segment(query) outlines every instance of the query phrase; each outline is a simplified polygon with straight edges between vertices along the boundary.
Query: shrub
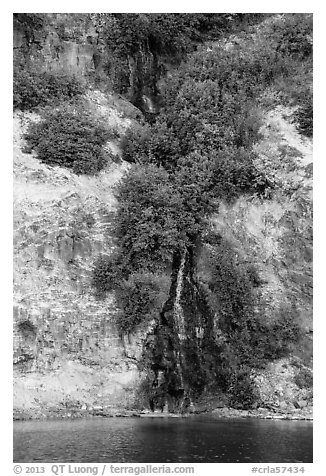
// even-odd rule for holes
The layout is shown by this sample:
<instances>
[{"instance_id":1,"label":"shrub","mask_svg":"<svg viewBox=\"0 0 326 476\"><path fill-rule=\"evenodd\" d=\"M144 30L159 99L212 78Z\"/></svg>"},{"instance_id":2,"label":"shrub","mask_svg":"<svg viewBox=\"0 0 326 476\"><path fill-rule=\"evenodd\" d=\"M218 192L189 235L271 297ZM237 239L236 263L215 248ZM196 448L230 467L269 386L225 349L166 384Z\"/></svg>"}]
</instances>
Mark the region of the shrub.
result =
<instances>
[{"instance_id":1,"label":"shrub","mask_svg":"<svg viewBox=\"0 0 326 476\"><path fill-rule=\"evenodd\" d=\"M120 311L115 320L121 333L132 333L138 325L145 321L157 317L162 307L168 296L169 286L169 279L165 276L143 271L130 274L127 280L122 279L119 283L116 289L116 298Z\"/></svg>"},{"instance_id":2,"label":"shrub","mask_svg":"<svg viewBox=\"0 0 326 476\"><path fill-rule=\"evenodd\" d=\"M252 265L239 264L236 253L226 240L220 239L205 257L203 264L205 270L207 295L208 301L212 311L218 318L218 326L228 344L227 348L222 347L222 352L227 354L226 360L230 363L233 358L235 370L239 365L245 365L253 367L261 367L268 361L286 356L301 337L301 331L297 318L297 313L295 307L285 306L275 312L275 319L272 324L263 320L264 312L260 292L261 283Z\"/></svg>"},{"instance_id":3,"label":"shrub","mask_svg":"<svg viewBox=\"0 0 326 476\"><path fill-rule=\"evenodd\" d=\"M309 137L313 137L313 101L312 92L308 91L301 99L299 102L299 107L294 116L295 119L298 125L299 132Z\"/></svg>"},{"instance_id":4,"label":"shrub","mask_svg":"<svg viewBox=\"0 0 326 476\"><path fill-rule=\"evenodd\" d=\"M31 321L27 320L23 320L18 323L18 326L17 326L19 330L25 338L35 338L37 333L37 328Z\"/></svg>"},{"instance_id":5,"label":"shrub","mask_svg":"<svg viewBox=\"0 0 326 476\"><path fill-rule=\"evenodd\" d=\"M95 263L92 272L92 279L91 283L95 291L98 298L104 298L107 292L112 291L118 284L120 273L117 257L116 255L110 255L108 256L100 256Z\"/></svg>"},{"instance_id":6,"label":"shrub","mask_svg":"<svg viewBox=\"0 0 326 476\"><path fill-rule=\"evenodd\" d=\"M178 220L181 200L178 192L174 187L165 169L150 165L149 167L139 166L132 167L127 175L121 180L116 194L119 204L117 217L116 236L120 251L129 272L145 269L153 271L171 262L173 253L180 240Z\"/></svg>"},{"instance_id":7,"label":"shrub","mask_svg":"<svg viewBox=\"0 0 326 476\"><path fill-rule=\"evenodd\" d=\"M33 43L35 31L39 31L43 29L47 23L47 18L46 14L42 13L14 13L13 15L14 25L17 21L23 30L28 44Z\"/></svg>"},{"instance_id":8,"label":"shrub","mask_svg":"<svg viewBox=\"0 0 326 476\"><path fill-rule=\"evenodd\" d=\"M85 113L67 108L62 109L47 113L43 121L31 125L25 138L29 146L35 150L40 160L49 165L56 165L72 169L74 173L81 174L93 174L101 170L106 165L106 159L102 148L109 136L108 130L101 124L97 122Z\"/></svg>"},{"instance_id":9,"label":"shrub","mask_svg":"<svg viewBox=\"0 0 326 476\"><path fill-rule=\"evenodd\" d=\"M241 28L247 23L252 23L262 18L262 14L240 14L218 13L142 13L138 14L132 13L114 13L104 14L92 14L93 20L102 31L108 47L114 51L118 51L120 55L136 54L145 44L153 54L172 55L180 59L185 52L194 51L197 42L201 42L209 38L215 39L224 33Z\"/></svg>"},{"instance_id":10,"label":"shrub","mask_svg":"<svg viewBox=\"0 0 326 476\"><path fill-rule=\"evenodd\" d=\"M207 218L218 206L220 200L231 201L246 193L262 195L272 188L264 174L255 169L255 156L251 146L259 140L260 114L257 98L267 86L273 87L277 78L290 77L299 61L289 32L300 24L286 17L277 27L271 26L272 42L264 30L253 42L251 35L244 35L243 42L228 49L215 46L209 49L205 46L196 53L165 82L165 89L162 94L162 107L156 122L142 133L131 131L122 143L125 160L137 163L122 180L117 191L119 206L117 225L117 241L126 279L142 270L155 273L172 264L172 257L181 249L199 246L207 229ZM239 264L236 254L227 243L220 241L210 264L210 279L206 286L212 313L218 315L220 330L228 344L228 359L235 361L231 372L239 370L241 365L252 366L261 365L265 361L285 354L300 335L295 316L278 315L274 325L267 325L260 317L259 287L261 283L254 269ZM144 40L151 26L147 17L130 16L126 18L115 16L116 27L129 29L124 48L135 47ZM234 382L234 388L251 387L245 377L241 376ZM221 380L226 381L233 373L220 371ZM283 40L287 42L285 50L278 48ZM131 24L135 22L142 27L135 31Z\"/></svg>"},{"instance_id":11,"label":"shrub","mask_svg":"<svg viewBox=\"0 0 326 476\"><path fill-rule=\"evenodd\" d=\"M307 389L312 388L313 384L313 375L311 370L307 368L303 367L299 370L299 371L294 378L295 383L300 389L307 388Z\"/></svg>"},{"instance_id":12,"label":"shrub","mask_svg":"<svg viewBox=\"0 0 326 476\"><path fill-rule=\"evenodd\" d=\"M142 269L148 269L154 271L171 265L173 254L186 246L194 246L195 241L206 225L206 221L213 208L212 201L216 195L213 175L214 171L206 157L194 153L190 156L179 161L177 169L172 173L163 167L152 164L144 165L134 165L119 183L116 194L119 203L116 228L116 237L120 255L125 263L129 262L128 266L130 271Z\"/></svg>"},{"instance_id":13,"label":"shrub","mask_svg":"<svg viewBox=\"0 0 326 476\"><path fill-rule=\"evenodd\" d=\"M146 127L139 129L129 128L122 138L120 144L122 151L122 159L130 163L135 163L139 162L139 157L145 155L148 150L145 144L148 139L148 132Z\"/></svg>"},{"instance_id":14,"label":"shrub","mask_svg":"<svg viewBox=\"0 0 326 476\"><path fill-rule=\"evenodd\" d=\"M242 268L238 265L236 252L232 248L226 241L220 237L219 241L211 251L205 266L210 275L208 284L210 292L210 304L213 309L219 309L220 319L220 328L226 335L231 337L234 332L239 329L244 330L245 323L251 318L252 313L257 301L254 292L250 279L245 267Z\"/></svg>"},{"instance_id":15,"label":"shrub","mask_svg":"<svg viewBox=\"0 0 326 476\"><path fill-rule=\"evenodd\" d=\"M64 100L68 100L83 93L84 89L81 83L73 76L66 74L54 74L49 72L27 69L21 66L14 67L13 90L13 101L14 109L27 110L31 110L39 106L44 106L48 104Z\"/></svg>"},{"instance_id":16,"label":"shrub","mask_svg":"<svg viewBox=\"0 0 326 476\"><path fill-rule=\"evenodd\" d=\"M228 392L230 396L230 405L237 408L244 409L249 409L254 407L258 405L259 399L259 394L258 390L256 386L250 377L250 368L245 366L240 368L235 372L234 372L230 378Z\"/></svg>"},{"instance_id":17,"label":"shrub","mask_svg":"<svg viewBox=\"0 0 326 476\"><path fill-rule=\"evenodd\" d=\"M288 55L300 59L304 59L312 55L312 38L313 20L311 14L292 14L284 16L283 21L278 24L275 29L275 36L278 43L277 51L283 55Z\"/></svg>"},{"instance_id":18,"label":"shrub","mask_svg":"<svg viewBox=\"0 0 326 476\"><path fill-rule=\"evenodd\" d=\"M120 332L123 334L131 333L140 323L158 315L162 305L166 300L168 296L169 286L169 278L163 274L154 273L146 270L130 272L128 273L121 262L121 258L118 254L105 257L103 256L98 259L94 266L92 276L92 285L95 289L98 298L104 298L107 292L114 290L117 303L119 310L116 316L116 323Z\"/></svg>"},{"instance_id":19,"label":"shrub","mask_svg":"<svg viewBox=\"0 0 326 476\"><path fill-rule=\"evenodd\" d=\"M297 314L295 308L283 306L276 313L276 320L270 325L261 323L257 326L257 330L252 340L252 346L256 349L257 355L261 359L274 360L288 355L294 344L298 342L302 336L302 332L297 320Z\"/></svg>"},{"instance_id":20,"label":"shrub","mask_svg":"<svg viewBox=\"0 0 326 476\"><path fill-rule=\"evenodd\" d=\"M14 13L13 16L14 21L17 21L26 28L28 28L32 31L37 30L41 30L44 26L46 23L46 14L42 13Z\"/></svg>"}]
</instances>

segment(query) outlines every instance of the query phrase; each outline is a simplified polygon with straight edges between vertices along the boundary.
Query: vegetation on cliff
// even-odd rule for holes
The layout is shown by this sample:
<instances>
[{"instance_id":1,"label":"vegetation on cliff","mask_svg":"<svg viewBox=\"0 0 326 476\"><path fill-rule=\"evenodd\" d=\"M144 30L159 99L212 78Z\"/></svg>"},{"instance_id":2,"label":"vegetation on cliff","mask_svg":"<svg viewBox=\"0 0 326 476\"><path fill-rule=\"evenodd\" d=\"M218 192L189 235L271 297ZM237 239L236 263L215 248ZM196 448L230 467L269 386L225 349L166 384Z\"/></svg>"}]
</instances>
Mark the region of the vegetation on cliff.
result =
<instances>
[{"instance_id":1,"label":"vegetation on cliff","mask_svg":"<svg viewBox=\"0 0 326 476\"><path fill-rule=\"evenodd\" d=\"M58 73L54 74L46 71L42 71L32 67L27 67L21 64L17 64L14 69L13 86L13 103L14 109L18 109L24 111L28 111L48 105L57 105L64 101L68 101L84 93L85 89L82 84L75 76L62 73Z\"/></svg>"},{"instance_id":2,"label":"vegetation on cliff","mask_svg":"<svg viewBox=\"0 0 326 476\"><path fill-rule=\"evenodd\" d=\"M130 334L151 322L153 330L144 346L142 365L147 372L151 404L161 402L169 396L177 410L185 410L190 400L207 391L227 393L232 406L250 408L259 404L260 396L253 378L253 369L263 368L269 361L287 356L300 339L302 332L294 299L285 299L283 304L269 311L262 289L264 282L255 264L242 260L233 242L212 228L212 217L225 204L231 205L244 196L251 200L271 200L282 183L274 180L267 161L263 168L255 145L259 142L264 115L277 105L291 106L293 121L302 134L312 136L312 103L311 80L312 56L312 15L288 14L269 18L251 30L247 24L258 20L256 16L241 18L241 14L97 14L90 16L99 33L104 48L113 53L104 67L115 89L124 94L133 80L143 83L147 60L173 53L176 68L153 93L159 95L160 110L142 127L131 127L120 143L123 159L131 165L115 190L118 207L113 223L115 251L96 260L92 274L92 284L97 298L102 299L113 291L118 308L115 319L121 334ZM25 139L43 163L69 168L76 174L93 174L103 169L107 163L104 146L110 135L108 125L98 121L85 106L84 87L74 77L52 73L38 73L29 67L17 68L14 80L15 108L41 111L42 120L30 126ZM48 19L27 16L18 20L27 23L30 39L34 29L41 30ZM310 374L303 369L297 380L302 389L310 385ZM135 88L141 96L143 85ZM131 99L140 106L140 98ZM156 85L159 75L152 79Z\"/></svg>"},{"instance_id":3,"label":"vegetation on cliff","mask_svg":"<svg viewBox=\"0 0 326 476\"><path fill-rule=\"evenodd\" d=\"M295 69L302 68L302 60L311 62L311 18L304 15L287 15L278 22L262 26L258 42L249 35L244 37L240 44L234 44L227 48L220 45L210 48L204 47L192 55L171 79L166 82L163 106L154 125L139 131L132 131L123 139L123 157L134 164L117 191L119 210L117 224L117 239L124 275L135 269L161 269L171 264L173 252L186 246L193 246L203 239L210 214L217 209L219 200L232 201L243 193L266 195L271 193L272 186L263 174L255 168L255 154L251 147L259 138L260 117L262 113L260 96L269 86L277 89L280 79L287 82ZM280 91L285 102L293 101L294 86L290 91Z\"/></svg>"},{"instance_id":4,"label":"vegetation on cliff","mask_svg":"<svg viewBox=\"0 0 326 476\"><path fill-rule=\"evenodd\" d=\"M261 19L265 15L261 14L211 13L133 13L129 14L113 13L97 14L93 15L104 30L107 44L110 48L118 52L120 56L136 53L147 43L152 53L163 54L172 54L175 58L196 48L199 42L210 39L215 39L222 34L226 34L238 28Z\"/></svg>"},{"instance_id":5,"label":"vegetation on cliff","mask_svg":"<svg viewBox=\"0 0 326 476\"><path fill-rule=\"evenodd\" d=\"M174 269L175 257L187 252L196 254L207 241L210 214L218 209L219 201L233 201L244 193L269 198L274 188L262 171L257 170L252 145L259 140L260 117L268 102L265 91L272 88L280 103L296 105L305 111L298 126L310 136L312 119L309 114L311 95L307 94L305 105L297 95L296 86L289 86L293 75L311 66L311 17L307 15L284 15L278 22L261 24L258 36L247 35L229 45L222 44L199 48L166 83L163 98L163 105L155 123L140 132L132 132L123 140L124 158L134 163L116 191L119 204L116 231L118 253L106 263L108 280L100 283L102 287L110 283L108 289L118 289L132 273L148 270L155 273L155 280ZM255 401L255 389L250 378L251 369L286 354L301 335L294 305L278 310L273 325L264 320L264 308L260 305L259 282L252 267L242 272L225 241L216 236L209 261L210 275L206 283L205 298L211 313L218 316L222 341L215 348L216 360L213 365L215 376L221 387L230 392L232 403L250 407ZM133 320L123 322L123 331L133 331L138 321ZM201 379L202 370L199 363L198 372L192 367L192 378L188 382ZM202 285L196 278L195 264L189 275L199 289ZM98 270L94 269L94 284L99 285ZM117 293L118 305L124 306ZM301 86L309 91L309 83ZM193 343L192 354L197 352Z\"/></svg>"},{"instance_id":6,"label":"vegetation on cliff","mask_svg":"<svg viewBox=\"0 0 326 476\"><path fill-rule=\"evenodd\" d=\"M157 82L166 72L165 59L175 65L180 64L187 54L195 50L199 44L210 39L214 39L246 27L249 23L254 23L263 18L264 14L208 13L131 13L127 14L113 13L102 13L100 14L91 14L91 18L99 33L105 50L109 52L108 58L104 62L104 70L111 80L114 88L117 92L129 95L131 101L138 107L142 108L144 89L153 99L160 95ZM135 74L129 75L134 67Z\"/></svg>"},{"instance_id":7,"label":"vegetation on cliff","mask_svg":"<svg viewBox=\"0 0 326 476\"><path fill-rule=\"evenodd\" d=\"M46 113L44 119L40 122L32 124L25 138L30 148L35 150L40 160L49 165L57 165L69 168L78 174L93 174L99 171L106 165L107 161L104 154L103 147L110 135L107 127L94 119L84 111L78 110L72 108L62 107L63 108L52 111Z\"/></svg>"}]
</instances>

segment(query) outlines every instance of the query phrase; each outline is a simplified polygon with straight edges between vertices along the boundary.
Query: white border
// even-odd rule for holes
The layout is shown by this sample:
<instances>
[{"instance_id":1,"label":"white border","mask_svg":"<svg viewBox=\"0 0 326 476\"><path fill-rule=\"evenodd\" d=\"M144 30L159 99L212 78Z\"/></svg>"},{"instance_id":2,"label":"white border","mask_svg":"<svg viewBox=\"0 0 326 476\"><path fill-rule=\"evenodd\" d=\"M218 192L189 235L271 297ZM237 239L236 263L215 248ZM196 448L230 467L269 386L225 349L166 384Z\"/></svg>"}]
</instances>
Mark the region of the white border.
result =
<instances>
[{"instance_id":1,"label":"white border","mask_svg":"<svg viewBox=\"0 0 326 476\"><path fill-rule=\"evenodd\" d=\"M323 141L325 134L324 91L326 84L324 71L325 53L325 9L320 1L299 1L247 2L233 1L223 2L202 1L197 3L184 1L145 2L143 1L133 2L122 0L112 3L105 1L80 2L59 0L50 5L40 1L14 1L2 6L1 38L1 135L2 140L1 155L2 167L0 196L2 229L1 238L1 280L0 287L2 299L1 334L1 374L3 383L1 395L2 437L1 444L3 469L2 474L12 474L12 283L12 121L12 13L17 12L98 12L191 12L261 12L265 13L290 12L314 12L314 18L314 177L314 201L315 205L314 236L314 352L314 383L315 406L314 435L314 463L306 474L323 474L326 466L323 462L324 442L324 384L324 356L321 351L325 346L325 318L321 311L324 304L322 297L325 292L324 278L325 250L323 227L326 201L323 192L326 178L325 165L326 160ZM203 466L203 474L216 474L216 470L223 474L232 474L221 465L207 465ZM239 464L228 464L227 468L233 468L235 474L247 474L246 470Z\"/></svg>"}]
</instances>

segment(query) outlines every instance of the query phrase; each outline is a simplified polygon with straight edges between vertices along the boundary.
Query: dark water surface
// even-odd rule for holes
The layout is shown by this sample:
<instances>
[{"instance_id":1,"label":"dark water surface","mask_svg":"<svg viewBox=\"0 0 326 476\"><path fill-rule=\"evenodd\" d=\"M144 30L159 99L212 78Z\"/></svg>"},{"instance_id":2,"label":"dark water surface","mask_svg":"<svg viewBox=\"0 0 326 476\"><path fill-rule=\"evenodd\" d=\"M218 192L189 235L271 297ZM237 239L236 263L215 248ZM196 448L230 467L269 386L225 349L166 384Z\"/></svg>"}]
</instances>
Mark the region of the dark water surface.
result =
<instances>
[{"instance_id":1,"label":"dark water surface","mask_svg":"<svg viewBox=\"0 0 326 476\"><path fill-rule=\"evenodd\" d=\"M302 421L280 421L249 419L218 419L211 416L196 416L187 418L107 418L67 421L14 422L14 462L85 462L99 463L103 462L154 463L167 463L186 462L190 463L221 462L254 462L279 463L312 462L312 422Z\"/></svg>"}]
</instances>

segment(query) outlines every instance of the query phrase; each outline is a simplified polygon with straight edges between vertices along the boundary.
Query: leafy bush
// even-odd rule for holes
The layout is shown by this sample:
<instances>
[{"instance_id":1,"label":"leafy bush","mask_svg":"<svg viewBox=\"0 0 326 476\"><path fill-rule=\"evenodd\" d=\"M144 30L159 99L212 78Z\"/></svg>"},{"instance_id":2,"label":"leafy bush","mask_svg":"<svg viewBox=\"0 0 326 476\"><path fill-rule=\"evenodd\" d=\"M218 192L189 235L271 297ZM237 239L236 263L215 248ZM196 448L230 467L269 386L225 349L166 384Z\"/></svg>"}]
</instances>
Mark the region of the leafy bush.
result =
<instances>
[{"instance_id":1,"label":"leafy bush","mask_svg":"<svg viewBox=\"0 0 326 476\"><path fill-rule=\"evenodd\" d=\"M307 368L304 367L303 366L295 376L294 379L295 384L301 389L305 388L308 389L312 388L313 384L313 375L311 370Z\"/></svg>"},{"instance_id":2,"label":"leafy bush","mask_svg":"<svg viewBox=\"0 0 326 476\"><path fill-rule=\"evenodd\" d=\"M152 164L133 166L120 182L116 191L116 196L118 200L118 209L115 233L121 259L129 271L144 269L157 270L171 265L174 253L187 246L195 246L196 241L206 227L208 218L216 207L216 199L221 197L226 198L225 190L234 178L233 190L229 189L229 196L235 197L246 185L242 185L241 176L246 182L246 173L249 174L250 166L243 168L238 177L233 177L230 171L237 168L235 162L225 160L226 167L220 166L217 158L215 162L209 157L203 156L197 153L193 153L188 156L179 160L176 168L172 172L163 167Z\"/></svg>"},{"instance_id":3,"label":"leafy bush","mask_svg":"<svg viewBox=\"0 0 326 476\"><path fill-rule=\"evenodd\" d=\"M116 317L116 323L121 333L129 333L134 331L137 326L143 322L157 317L162 308L163 303L167 300L169 289L169 279L165 276L143 271L130 274L128 279L120 281L116 291L116 297L120 310L121 310Z\"/></svg>"},{"instance_id":4,"label":"leafy bush","mask_svg":"<svg viewBox=\"0 0 326 476\"><path fill-rule=\"evenodd\" d=\"M257 361L270 360L277 359L288 355L289 353L298 342L302 336L302 331L297 320L297 313L294 307L288 307L284 306L275 312L276 318L274 322L270 325L259 322L255 334L252 338L251 344L255 351L254 355L256 355Z\"/></svg>"},{"instance_id":5,"label":"leafy bush","mask_svg":"<svg viewBox=\"0 0 326 476\"><path fill-rule=\"evenodd\" d=\"M137 107L143 107L142 95L145 89L150 90L153 96L158 96L157 79L163 76L165 68L163 61L157 61L158 55L162 58L167 57L169 62L179 64L185 58L187 53L194 51L199 44L210 39L215 40L224 34L244 28L247 23L258 21L262 15L257 14L191 13L99 13L90 14L92 21L109 51L107 62L104 66L116 91L127 95ZM131 81L130 72L130 58L134 59L137 72L135 77L136 81ZM149 57L153 58L154 67L147 62Z\"/></svg>"},{"instance_id":6,"label":"leafy bush","mask_svg":"<svg viewBox=\"0 0 326 476\"><path fill-rule=\"evenodd\" d=\"M116 316L116 323L120 332L125 333L133 332L138 325L144 321L157 316L168 296L169 288L169 281L168 277L161 273L155 273L144 270L126 273L126 269L124 269L118 255L112 255L107 257L100 257L94 265L92 276L92 285L95 289L98 298L104 298L107 292L114 290L117 303L119 310Z\"/></svg>"},{"instance_id":7,"label":"leafy bush","mask_svg":"<svg viewBox=\"0 0 326 476\"><path fill-rule=\"evenodd\" d=\"M234 368L241 364L253 367L261 367L266 361L279 358L288 354L292 348L299 340L301 336L301 331L298 323L296 310L292 307L285 307L275 311L275 320L271 323L263 321L264 312L261 306L260 293L259 287L260 283L255 272L253 281L253 267L238 263L237 255L230 245L224 240L220 238L218 243L211 250L210 254L206 255L203 266L206 272L205 288L207 289L207 297L211 308L218 318L219 327L228 346L222 349L222 354L226 351L228 361L234 360Z\"/></svg>"},{"instance_id":8,"label":"leafy bush","mask_svg":"<svg viewBox=\"0 0 326 476\"><path fill-rule=\"evenodd\" d=\"M262 196L273 187L263 174L256 170L252 145L259 140L260 114L257 98L267 86L274 86L277 79L290 76L297 68L299 58L292 43L290 31L300 28L298 20L286 17L277 26L263 26L259 41L253 42L251 35L244 35L243 42L228 49L217 46L200 48L166 82L162 100L163 106L154 124L143 131L129 132L122 145L124 158L136 164L122 180L117 190L119 208L117 216L117 241L119 258L124 279L142 271L157 273L173 265L173 259L181 250L200 247L208 228L208 218L213 211L217 212L219 201L231 201L246 193L255 193ZM219 327L223 337L219 352L224 355L217 378L227 386L243 365L248 367L262 365L265 361L284 355L300 336L295 311L281 310L273 324L263 322L264 310L260 306L259 295L261 282L254 269L239 264L236 254L225 241L217 243L209 265L211 277L206 284L207 296L212 313L219 317ZM233 383L234 394L250 393L250 383L242 373ZM146 31L139 29L139 34L147 35L151 26L147 17L136 18ZM287 43L286 51L278 48L284 38ZM155 47L162 48L163 41L158 39ZM129 39L138 33L131 31Z\"/></svg>"},{"instance_id":9,"label":"leafy bush","mask_svg":"<svg viewBox=\"0 0 326 476\"><path fill-rule=\"evenodd\" d=\"M312 37L313 21L312 14L292 14L288 15L285 15L281 21L274 27L274 35L277 41L277 51L283 55L288 55L302 60L312 55Z\"/></svg>"},{"instance_id":10,"label":"leafy bush","mask_svg":"<svg viewBox=\"0 0 326 476\"><path fill-rule=\"evenodd\" d=\"M42 122L36 123L31 125L25 138L29 146L36 151L38 158L48 165L57 165L72 169L74 173L81 174L93 174L99 171L105 166L106 162L103 150L103 146L108 139L109 135L108 131L102 124L97 122L84 112L67 108L63 108L52 112L48 112Z\"/></svg>"},{"instance_id":11,"label":"leafy bush","mask_svg":"<svg viewBox=\"0 0 326 476\"><path fill-rule=\"evenodd\" d=\"M110 255L108 256L100 256L95 263L93 268L92 277L92 285L96 292L97 298L104 298L107 292L112 291L118 285L120 272L118 260L116 255Z\"/></svg>"},{"instance_id":12,"label":"leafy bush","mask_svg":"<svg viewBox=\"0 0 326 476\"><path fill-rule=\"evenodd\" d=\"M242 366L235 372L231 376L229 381L229 385L228 392L230 396L230 405L237 408L244 409L250 409L257 406L259 403L259 393L257 388L254 382L250 377L250 367Z\"/></svg>"},{"instance_id":13,"label":"leafy bush","mask_svg":"<svg viewBox=\"0 0 326 476\"><path fill-rule=\"evenodd\" d=\"M184 53L194 50L196 43L201 42L210 38L215 39L223 33L231 31L238 28L241 22L241 29L246 22L254 22L259 20L263 15L255 14L199 13L128 13L113 13L109 14L92 14L93 20L103 32L107 44L111 50L118 52L121 56L137 54L142 48L146 47L154 54L171 55L180 59Z\"/></svg>"},{"instance_id":14,"label":"leafy bush","mask_svg":"<svg viewBox=\"0 0 326 476\"><path fill-rule=\"evenodd\" d=\"M18 329L24 337L25 338L35 338L37 334L37 328L31 321L27 320L22 320L24 321L20 321L17 326L19 328Z\"/></svg>"},{"instance_id":15,"label":"leafy bush","mask_svg":"<svg viewBox=\"0 0 326 476\"><path fill-rule=\"evenodd\" d=\"M28 43L30 43L33 41L35 32L43 29L47 22L46 14L42 13L14 13L13 16L14 23L17 22L22 26Z\"/></svg>"},{"instance_id":16,"label":"leafy bush","mask_svg":"<svg viewBox=\"0 0 326 476\"><path fill-rule=\"evenodd\" d=\"M152 271L167 266L172 260L173 252L186 240L186 236L181 236L180 231L182 218L182 198L178 190L170 179L168 172L164 168L151 165L147 167L135 165L120 183L116 194L119 203L116 236L122 258L130 271L142 269L148 269Z\"/></svg>"},{"instance_id":17,"label":"leafy bush","mask_svg":"<svg viewBox=\"0 0 326 476\"><path fill-rule=\"evenodd\" d=\"M308 137L313 137L313 100L312 93L309 89L299 102L299 107L294 116L294 118L298 125L299 132L300 132Z\"/></svg>"},{"instance_id":18,"label":"leafy bush","mask_svg":"<svg viewBox=\"0 0 326 476\"><path fill-rule=\"evenodd\" d=\"M143 134L139 133L132 134L124 140L123 149L128 161L142 162L150 161L168 168L174 167L179 159L195 151L206 155L209 151L223 151L230 157L230 151L243 148L247 152L259 138L260 118L261 114L257 104L257 98L269 85L279 89L284 101L300 105L300 111L297 118L303 131L309 135L312 125L312 104L311 97L306 101L301 99L307 97L306 85L300 86L300 91L296 92L298 88L293 86L293 76L298 80L302 72L307 78L307 73L301 65L311 62L311 38L312 28L311 15L282 15L281 18L261 27L262 33L258 41L254 43L250 35L244 35L243 45L229 49L213 46L210 50L203 46L187 60L165 83L162 100L163 106L155 124ZM249 185L253 176L247 176ZM302 57L298 54L301 50L305 52Z\"/></svg>"},{"instance_id":19,"label":"leafy bush","mask_svg":"<svg viewBox=\"0 0 326 476\"><path fill-rule=\"evenodd\" d=\"M26 110L31 110L37 107L64 100L68 100L83 93L84 89L81 83L73 76L67 74L59 73L54 74L44 71L39 71L25 68L21 66L14 67L13 90L13 103L15 109Z\"/></svg>"},{"instance_id":20,"label":"leafy bush","mask_svg":"<svg viewBox=\"0 0 326 476\"><path fill-rule=\"evenodd\" d=\"M280 20L261 27L262 33L258 41L253 42L250 35L244 36L241 47L235 44L233 48L227 49L216 46L199 48L173 76L166 80L163 96L163 106L157 122L165 127L164 131L157 125L153 127L150 142L154 142L156 133L168 147L158 148L150 147L150 152L157 163L175 162L181 156L185 156L194 150L207 153L208 150L225 150L244 147L247 151L259 138L260 114L256 99L270 86L276 87L293 104L299 104L307 94L296 93L297 85L293 86L293 77L298 81L302 72L306 77L311 67L311 49L307 47L302 58L293 51L301 52L301 42L306 42L310 47L312 28L310 15L285 15ZM309 114L311 107L302 107L302 112ZM290 83L288 90L283 90L285 83ZM300 89L301 93L307 85L302 85ZM283 41L288 45L282 50ZM170 144L174 144L172 154ZM294 46L295 38L298 43Z\"/></svg>"},{"instance_id":21,"label":"leafy bush","mask_svg":"<svg viewBox=\"0 0 326 476\"><path fill-rule=\"evenodd\" d=\"M128 129L121 139L120 145L122 152L122 159L129 163L133 163L138 162L138 157L142 156L146 157L147 149L145 144L149 137L147 127L140 128L142 129L132 128Z\"/></svg>"}]
</instances>

